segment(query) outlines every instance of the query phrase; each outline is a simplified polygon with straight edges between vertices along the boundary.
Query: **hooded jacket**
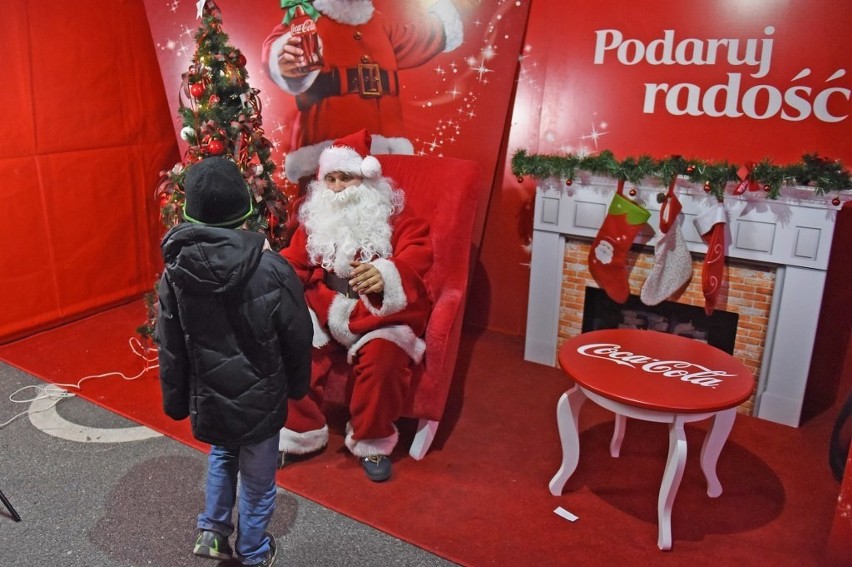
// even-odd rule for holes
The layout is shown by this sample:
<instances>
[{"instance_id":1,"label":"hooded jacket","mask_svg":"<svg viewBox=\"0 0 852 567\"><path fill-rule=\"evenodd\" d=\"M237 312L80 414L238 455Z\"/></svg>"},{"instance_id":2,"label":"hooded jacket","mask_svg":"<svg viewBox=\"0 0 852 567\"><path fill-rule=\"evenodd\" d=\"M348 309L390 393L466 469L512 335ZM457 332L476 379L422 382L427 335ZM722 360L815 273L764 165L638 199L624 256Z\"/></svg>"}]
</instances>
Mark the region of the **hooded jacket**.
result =
<instances>
[{"instance_id":1,"label":"hooded jacket","mask_svg":"<svg viewBox=\"0 0 852 567\"><path fill-rule=\"evenodd\" d=\"M264 249L265 239L261 233L183 223L173 228L165 235L161 244L165 267L158 286L159 309L156 332L164 410L169 417L178 420L190 417L194 438L214 445L237 446L255 443L277 434L286 420L288 396L298 400L307 393L309 385L312 326L301 284L289 264L277 253Z\"/></svg>"}]
</instances>

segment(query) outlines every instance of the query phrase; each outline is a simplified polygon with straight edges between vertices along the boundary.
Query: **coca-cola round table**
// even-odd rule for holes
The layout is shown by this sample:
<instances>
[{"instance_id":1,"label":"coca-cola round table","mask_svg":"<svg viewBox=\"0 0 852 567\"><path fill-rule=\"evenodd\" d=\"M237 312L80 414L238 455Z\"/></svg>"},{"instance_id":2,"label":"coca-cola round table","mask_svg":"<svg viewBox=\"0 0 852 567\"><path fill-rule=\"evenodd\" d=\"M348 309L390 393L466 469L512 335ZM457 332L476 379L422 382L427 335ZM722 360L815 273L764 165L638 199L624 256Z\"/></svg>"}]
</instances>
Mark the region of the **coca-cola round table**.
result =
<instances>
[{"instance_id":1,"label":"coca-cola round table","mask_svg":"<svg viewBox=\"0 0 852 567\"><path fill-rule=\"evenodd\" d=\"M578 414L583 403L588 399L615 413L615 427L610 446L611 456L618 457L625 430L626 417L669 424L669 451L658 499L658 548L668 550L672 547L671 509L683 474L687 451L684 423L712 418L713 422L705 438L701 453L701 468L708 484L707 495L715 498L723 492L716 471L716 463L735 421L738 406L750 397L754 387L754 377L743 364L724 351L694 339L655 331L631 329L605 329L581 334L563 344L558 353L559 365L576 384L561 396L557 405L557 419L563 454L562 465L548 485L552 495L561 495L564 485L576 469L579 459Z\"/></svg>"}]
</instances>

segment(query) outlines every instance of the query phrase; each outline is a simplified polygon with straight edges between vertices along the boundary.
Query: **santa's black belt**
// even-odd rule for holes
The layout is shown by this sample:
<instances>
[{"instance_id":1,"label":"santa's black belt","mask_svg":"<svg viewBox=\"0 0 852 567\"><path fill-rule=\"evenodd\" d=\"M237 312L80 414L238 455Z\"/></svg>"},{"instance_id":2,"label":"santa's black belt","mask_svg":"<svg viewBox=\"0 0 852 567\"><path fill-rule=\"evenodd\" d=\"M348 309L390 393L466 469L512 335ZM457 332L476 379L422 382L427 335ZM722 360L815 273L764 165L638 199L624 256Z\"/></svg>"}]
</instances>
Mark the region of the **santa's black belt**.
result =
<instances>
[{"instance_id":1,"label":"santa's black belt","mask_svg":"<svg viewBox=\"0 0 852 567\"><path fill-rule=\"evenodd\" d=\"M340 277L331 272L326 272L325 278L325 282L328 288L333 290L348 297L356 297L356 294L352 288L348 284L349 279Z\"/></svg>"},{"instance_id":2,"label":"santa's black belt","mask_svg":"<svg viewBox=\"0 0 852 567\"><path fill-rule=\"evenodd\" d=\"M399 93L397 72L382 69L376 64L359 64L357 68L335 68L328 72L320 73L307 91L296 96L297 107L302 111L306 110L312 105L327 97L356 93L365 98L376 98L390 95L395 97Z\"/></svg>"}]
</instances>

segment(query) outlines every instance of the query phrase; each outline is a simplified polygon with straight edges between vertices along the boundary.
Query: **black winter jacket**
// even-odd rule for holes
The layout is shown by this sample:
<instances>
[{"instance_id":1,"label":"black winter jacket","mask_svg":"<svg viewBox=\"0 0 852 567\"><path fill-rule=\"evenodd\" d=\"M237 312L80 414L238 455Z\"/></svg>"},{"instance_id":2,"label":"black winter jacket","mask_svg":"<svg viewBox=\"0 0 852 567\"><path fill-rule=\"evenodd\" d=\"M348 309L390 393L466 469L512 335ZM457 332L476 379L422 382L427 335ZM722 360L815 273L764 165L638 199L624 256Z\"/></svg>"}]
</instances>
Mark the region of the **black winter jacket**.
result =
<instances>
[{"instance_id":1,"label":"black winter jacket","mask_svg":"<svg viewBox=\"0 0 852 567\"><path fill-rule=\"evenodd\" d=\"M216 445L237 446L259 442L278 433L286 420L288 396L300 400L309 388L312 327L301 284L289 264L276 252L262 249L266 239L261 233L183 223L173 228L164 237L161 245L166 268L158 285L159 309L156 331L164 412L176 421L190 416L193 435L200 441Z\"/></svg>"}]
</instances>

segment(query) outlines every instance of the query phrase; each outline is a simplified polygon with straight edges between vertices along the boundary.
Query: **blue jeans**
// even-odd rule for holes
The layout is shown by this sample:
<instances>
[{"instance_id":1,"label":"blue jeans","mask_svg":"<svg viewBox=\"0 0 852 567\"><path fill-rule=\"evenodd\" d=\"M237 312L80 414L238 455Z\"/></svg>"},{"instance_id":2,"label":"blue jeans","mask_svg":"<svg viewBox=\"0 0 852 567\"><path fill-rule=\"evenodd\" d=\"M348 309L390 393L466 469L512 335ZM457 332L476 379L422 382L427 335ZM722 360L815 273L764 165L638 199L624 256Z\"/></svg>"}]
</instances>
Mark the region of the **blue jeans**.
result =
<instances>
[{"instance_id":1,"label":"blue jeans","mask_svg":"<svg viewBox=\"0 0 852 567\"><path fill-rule=\"evenodd\" d=\"M208 462L205 511L198 516L197 527L202 530L212 530L228 538L234 531L232 515L237 498L238 474L240 488L239 492L237 537L234 548L239 559L246 565L260 563L270 549L270 542L265 533L276 506L276 486L275 479L278 457L278 434L258 443L237 447L211 446Z\"/></svg>"}]
</instances>

